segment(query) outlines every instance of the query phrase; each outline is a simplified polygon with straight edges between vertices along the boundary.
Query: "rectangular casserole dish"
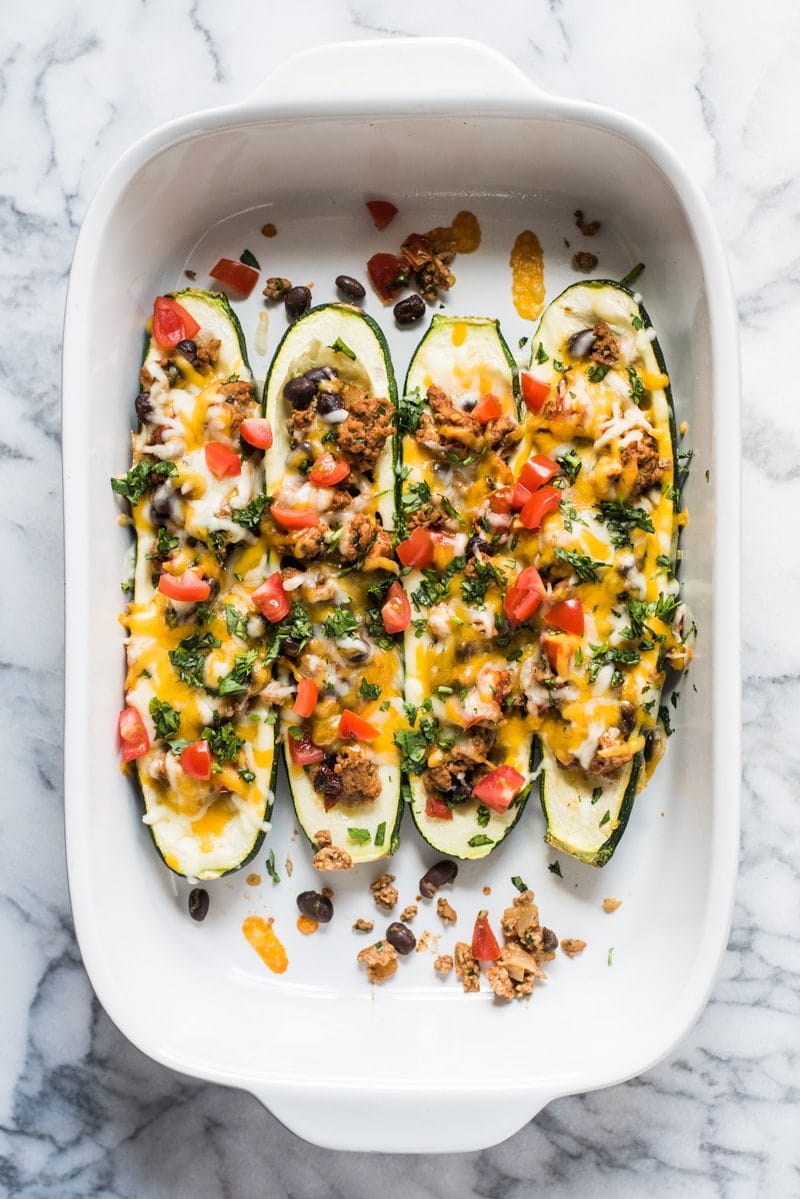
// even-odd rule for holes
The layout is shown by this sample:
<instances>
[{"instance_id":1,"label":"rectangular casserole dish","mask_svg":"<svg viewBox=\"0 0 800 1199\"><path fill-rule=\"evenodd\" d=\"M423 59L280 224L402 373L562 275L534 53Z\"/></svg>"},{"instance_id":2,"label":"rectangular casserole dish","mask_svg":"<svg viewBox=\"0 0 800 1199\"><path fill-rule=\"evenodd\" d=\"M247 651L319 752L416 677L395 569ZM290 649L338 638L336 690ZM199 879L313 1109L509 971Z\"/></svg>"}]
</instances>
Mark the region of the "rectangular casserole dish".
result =
<instances>
[{"instance_id":1,"label":"rectangular casserole dish","mask_svg":"<svg viewBox=\"0 0 800 1199\"><path fill-rule=\"evenodd\" d=\"M708 996L727 937L737 862L739 771L739 396L736 316L724 258L705 203L667 146L629 117L544 95L503 58L471 42L435 40L348 43L309 51L279 68L247 103L178 120L143 139L112 169L89 209L76 248L66 314L63 390L67 633L65 755L66 828L70 888L77 934L90 981L112 1020L144 1052L177 1071L252 1091L284 1124L313 1143L342 1149L417 1152L473 1150L496 1143L520 1128L554 1097L611 1085L650 1068L686 1036ZM129 781L121 774L114 730L124 679L120 583L129 534L119 526L108 477L126 471L141 330L156 294L182 285L187 265L203 273L219 256L254 249L265 271L315 283L314 302L332 299L335 274L362 275L367 256L470 208L481 219L484 243L474 256L457 258L447 311L500 317L509 345L532 333L512 308L508 252L518 231L533 228L544 246L548 300L574 278L562 238L579 240L571 215L578 206L602 220L599 275L619 278L640 259L648 265L640 285L670 367L678 420L687 420L695 460L686 500L692 517L683 540L683 591L699 625L698 653L683 691L667 756L638 802L617 855L602 872L562 858L563 879L549 872L542 814L533 800L515 834L486 862L462 866L451 900L461 918L455 932L465 940L479 906L497 915L512 897L511 875L521 875L535 891L545 925L589 944L574 962L560 955L530 1001L504 1006L435 977L430 953L417 953L387 986L372 990L354 963L361 941L349 929L357 915L380 920L367 889L378 868L336 881L336 917L323 933L304 939L294 930L296 893L314 884L308 848L296 833L284 781L280 783L273 830L254 867L267 881L249 887L244 872L211 885L211 915L198 925L186 917L187 885L172 878L153 850ZM240 933L248 914L272 916L291 960L285 975L270 975ZM419 877L433 860L406 818L401 849L392 863L404 903L415 899ZM389 334L399 383L421 329L400 332L372 295L365 305ZM402 210L395 229L378 235L365 218L365 198L390 196ZM237 305L257 377L268 361L251 353L259 301ZM267 879L262 856L273 847L282 884ZM281 310L272 310L269 353L286 325ZM414 926L443 932L429 906ZM359 80L341 100L326 80ZM601 910L605 895L624 900L613 917ZM275 241L261 240L258 231L269 220L279 228Z\"/></svg>"}]
</instances>

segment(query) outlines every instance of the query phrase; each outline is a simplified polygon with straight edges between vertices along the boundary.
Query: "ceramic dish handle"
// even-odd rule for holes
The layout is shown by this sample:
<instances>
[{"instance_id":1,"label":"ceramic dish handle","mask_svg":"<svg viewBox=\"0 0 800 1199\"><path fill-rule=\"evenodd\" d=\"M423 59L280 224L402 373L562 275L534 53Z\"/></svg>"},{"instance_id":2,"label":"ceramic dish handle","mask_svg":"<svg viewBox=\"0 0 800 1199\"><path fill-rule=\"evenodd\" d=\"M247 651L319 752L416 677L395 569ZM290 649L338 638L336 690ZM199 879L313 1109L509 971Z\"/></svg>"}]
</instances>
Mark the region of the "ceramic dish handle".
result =
<instances>
[{"instance_id":1,"label":"ceramic dish handle","mask_svg":"<svg viewBox=\"0 0 800 1199\"><path fill-rule=\"evenodd\" d=\"M522 1092L474 1090L398 1089L371 1090L338 1086L328 1088L280 1086L251 1091L280 1122L300 1137L325 1149L347 1147L360 1152L431 1153L469 1152L497 1145L521 1129L556 1095L556 1091L534 1086Z\"/></svg>"},{"instance_id":2,"label":"ceramic dish handle","mask_svg":"<svg viewBox=\"0 0 800 1199\"><path fill-rule=\"evenodd\" d=\"M499 53L479 43L457 38L402 38L335 43L303 51L277 66L249 98L249 103L269 104L270 111L285 111L293 114L403 112L504 111L529 101L541 100L542 94L524 74Z\"/></svg>"}]
</instances>

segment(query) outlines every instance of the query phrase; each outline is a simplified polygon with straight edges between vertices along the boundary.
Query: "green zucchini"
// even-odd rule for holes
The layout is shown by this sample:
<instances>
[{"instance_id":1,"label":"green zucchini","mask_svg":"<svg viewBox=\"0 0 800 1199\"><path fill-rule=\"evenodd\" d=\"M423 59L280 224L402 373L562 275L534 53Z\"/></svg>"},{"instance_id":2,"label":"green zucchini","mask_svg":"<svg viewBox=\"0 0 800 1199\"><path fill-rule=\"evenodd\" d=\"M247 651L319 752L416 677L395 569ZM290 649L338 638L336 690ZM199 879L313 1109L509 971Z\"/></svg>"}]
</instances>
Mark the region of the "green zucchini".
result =
<instances>
[{"instance_id":1,"label":"green zucchini","mask_svg":"<svg viewBox=\"0 0 800 1199\"><path fill-rule=\"evenodd\" d=\"M314 860L319 869L339 869L387 857L397 849L402 808L399 754L393 738L402 717L402 638L386 631L380 614L398 570L391 551L394 516L393 434L396 409L396 388L388 348L377 324L355 307L333 303L310 311L290 328L276 351L265 385L265 410L274 432L274 443L266 463L267 533L273 547L273 568L280 567L292 612L276 627L274 645L283 692L281 726L287 772L298 823L318 850ZM311 713L294 713L300 679L314 679L320 697ZM308 371L316 372L305 395L290 397ZM340 721L356 725L354 738Z\"/></svg>"},{"instance_id":2,"label":"green zucchini","mask_svg":"<svg viewBox=\"0 0 800 1199\"><path fill-rule=\"evenodd\" d=\"M526 427L529 450L561 460L562 505L537 530L522 537L518 553L536 564L560 600L580 601L585 618L584 632L544 626L539 673L548 672L548 708L536 699L541 677L529 687L540 758L540 798L547 824L546 843L592 865L602 866L610 859L626 827L636 795L650 777L665 744L658 706L667 668L685 666L691 656L691 624L675 578L680 503L674 411L664 359L640 297L615 282L599 280L571 285L547 307L532 341L531 375L550 389L543 409L529 413Z\"/></svg>"},{"instance_id":3,"label":"green zucchini","mask_svg":"<svg viewBox=\"0 0 800 1199\"><path fill-rule=\"evenodd\" d=\"M144 820L166 865L177 874L206 881L240 868L255 854L268 828L274 793L274 711L261 692L268 681L265 622L255 614L251 596L266 572L265 553L256 535L262 499L261 454L242 444L238 422L259 412L239 325L224 296L188 289L171 296L200 326L182 352L162 348L150 335L140 377L139 428L133 437L133 467L127 476L111 481L115 491L129 500L135 537L135 563L131 601L122 620L127 627L126 713L146 731L147 751L128 745L144 803ZM158 584L183 579L187 569L195 572L210 595L194 603L162 593ZM205 461L206 442L218 441L231 461L242 458L239 474L218 478Z\"/></svg>"},{"instance_id":4,"label":"green zucchini","mask_svg":"<svg viewBox=\"0 0 800 1199\"><path fill-rule=\"evenodd\" d=\"M407 726L398 736L407 770L411 811L418 831L439 852L461 859L481 859L498 847L520 818L528 792L532 734L521 712L504 713L499 688L513 690L516 667L506 660L517 640L503 617L503 597L514 566L509 517L494 512L489 501L494 491L510 484L520 445L518 381L514 360L494 319L435 317L410 362L401 409L402 463L399 521L404 538L432 538L433 563L412 565L405 582L415 613L405 638ZM521 789L504 810L478 800L472 787L500 766L511 767L519 776ZM482 424L469 413L487 411L475 406L489 395L497 397L496 416ZM472 555L476 533L491 552Z\"/></svg>"}]
</instances>

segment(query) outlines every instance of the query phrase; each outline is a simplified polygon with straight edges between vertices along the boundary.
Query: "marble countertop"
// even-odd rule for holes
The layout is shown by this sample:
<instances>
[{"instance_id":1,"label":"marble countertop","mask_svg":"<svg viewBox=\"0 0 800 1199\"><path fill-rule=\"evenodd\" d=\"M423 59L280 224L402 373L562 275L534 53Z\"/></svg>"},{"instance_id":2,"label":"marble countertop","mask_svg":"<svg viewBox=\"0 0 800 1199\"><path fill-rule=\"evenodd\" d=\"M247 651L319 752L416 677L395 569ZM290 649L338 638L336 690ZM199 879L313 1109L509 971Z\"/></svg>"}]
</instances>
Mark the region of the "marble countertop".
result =
<instances>
[{"instance_id":1,"label":"marble countertop","mask_svg":"<svg viewBox=\"0 0 800 1199\"><path fill-rule=\"evenodd\" d=\"M800 210L800 18L794 5L768 0L757 12L739 0L644 5L638 0L582 5L540 0L505 0L493 10L472 0L341 2L306 0L285 9L251 0L119 0L46 3L7 11L0 59L2 352L0 373L5 419L0 445L2 576L3 793L0 802L0 1018L0 1195L137 1199L272 1196L366 1199L380 1193L518 1199L540 1187L553 1197L595 1195L599 1184L614 1196L780 1197L800 1194L797 1088L800 1051L797 853L800 770L800 638L790 637L800 580L800 541L778 533L800 492L800 405L777 371L800 322L798 214ZM602 1092L557 1100L511 1140L491 1150L445 1158L338 1155L300 1142L247 1094L185 1080L139 1054L106 1019L83 971L71 924L64 863L61 772L62 668L59 358L64 295L75 237L92 192L118 155L141 134L170 117L241 98L279 61L306 45L345 39L454 33L484 41L504 53L547 90L620 108L654 127L677 150L709 198L729 254L742 325L744 404L744 738L742 862L730 946L710 1002L693 1032L669 1059L640 1078Z\"/></svg>"}]
</instances>

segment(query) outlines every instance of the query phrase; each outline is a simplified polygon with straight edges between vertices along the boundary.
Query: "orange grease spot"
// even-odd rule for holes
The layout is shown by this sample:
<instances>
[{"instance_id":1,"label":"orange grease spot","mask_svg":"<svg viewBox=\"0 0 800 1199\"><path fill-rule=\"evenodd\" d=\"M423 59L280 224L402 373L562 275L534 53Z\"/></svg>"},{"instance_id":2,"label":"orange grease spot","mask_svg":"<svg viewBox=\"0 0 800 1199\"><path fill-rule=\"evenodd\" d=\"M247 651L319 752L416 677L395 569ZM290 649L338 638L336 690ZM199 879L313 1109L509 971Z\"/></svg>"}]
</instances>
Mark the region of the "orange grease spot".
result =
<instances>
[{"instance_id":1,"label":"orange grease spot","mask_svg":"<svg viewBox=\"0 0 800 1199\"><path fill-rule=\"evenodd\" d=\"M257 873L251 873L247 875L246 881L247 885L252 886L257 886L261 885L262 880L260 875Z\"/></svg>"},{"instance_id":2,"label":"orange grease spot","mask_svg":"<svg viewBox=\"0 0 800 1199\"><path fill-rule=\"evenodd\" d=\"M509 263L512 273L512 297L517 314L524 319L534 319L540 315L544 307L545 296L543 251L536 234L527 229L518 235L511 252Z\"/></svg>"},{"instance_id":3,"label":"orange grease spot","mask_svg":"<svg viewBox=\"0 0 800 1199\"><path fill-rule=\"evenodd\" d=\"M312 918L300 915L297 920L297 927L299 932L304 935L312 935L318 928L318 922Z\"/></svg>"},{"instance_id":4,"label":"orange grease spot","mask_svg":"<svg viewBox=\"0 0 800 1199\"><path fill-rule=\"evenodd\" d=\"M288 966L288 958L284 947L279 940L273 929L271 920L267 921L260 917L252 916L245 918L242 924L242 933L270 970L277 974L284 973Z\"/></svg>"}]
</instances>

